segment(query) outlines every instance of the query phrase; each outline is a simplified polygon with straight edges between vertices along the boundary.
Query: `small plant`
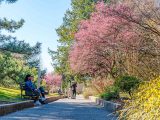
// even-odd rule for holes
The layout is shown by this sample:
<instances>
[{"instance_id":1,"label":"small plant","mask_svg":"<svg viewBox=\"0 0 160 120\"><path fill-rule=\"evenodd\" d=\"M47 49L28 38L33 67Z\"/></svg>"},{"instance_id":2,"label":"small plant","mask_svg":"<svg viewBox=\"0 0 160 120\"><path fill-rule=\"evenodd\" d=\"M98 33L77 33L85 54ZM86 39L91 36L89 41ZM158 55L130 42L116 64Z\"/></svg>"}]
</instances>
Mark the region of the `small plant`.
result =
<instances>
[{"instance_id":1,"label":"small plant","mask_svg":"<svg viewBox=\"0 0 160 120\"><path fill-rule=\"evenodd\" d=\"M114 86L110 86L112 87L108 87L106 90L106 92L100 95L101 98L107 100L118 99L119 97L119 88Z\"/></svg>"},{"instance_id":2,"label":"small plant","mask_svg":"<svg viewBox=\"0 0 160 120\"><path fill-rule=\"evenodd\" d=\"M115 86L119 87L119 89L123 92L128 92L131 97L131 95L132 91L138 87L140 83L140 80L135 77L131 76L121 76L123 77L119 77L115 82Z\"/></svg>"},{"instance_id":3,"label":"small plant","mask_svg":"<svg viewBox=\"0 0 160 120\"><path fill-rule=\"evenodd\" d=\"M105 78L97 78L99 77L95 78L92 80L90 85L92 90L94 90L97 94L101 94L105 92L107 87L113 86L114 82L115 81Z\"/></svg>"},{"instance_id":4,"label":"small plant","mask_svg":"<svg viewBox=\"0 0 160 120\"><path fill-rule=\"evenodd\" d=\"M96 94L96 93L92 88L88 87L86 87L83 92L83 95L85 99L89 99L89 96L95 96Z\"/></svg>"}]
</instances>

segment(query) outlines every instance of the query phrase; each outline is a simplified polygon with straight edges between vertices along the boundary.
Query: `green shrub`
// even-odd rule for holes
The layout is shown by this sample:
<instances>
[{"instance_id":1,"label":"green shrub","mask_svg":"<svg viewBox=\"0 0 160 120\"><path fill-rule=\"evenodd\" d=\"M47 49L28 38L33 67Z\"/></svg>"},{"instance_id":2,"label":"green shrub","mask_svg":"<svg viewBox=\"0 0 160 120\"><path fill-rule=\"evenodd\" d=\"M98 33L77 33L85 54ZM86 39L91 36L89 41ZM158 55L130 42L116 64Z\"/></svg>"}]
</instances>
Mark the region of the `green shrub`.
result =
<instances>
[{"instance_id":1,"label":"green shrub","mask_svg":"<svg viewBox=\"0 0 160 120\"><path fill-rule=\"evenodd\" d=\"M123 92L128 92L130 95L131 97L131 92L139 86L140 82L140 80L135 77L131 76L121 76L123 77L119 77L115 82L115 86L119 87L119 89Z\"/></svg>"},{"instance_id":2,"label":"green shrub","mask_svg":"<svg viewBox=\"0 0 160 120\"><path fill-rule=\"evenodd\" d=\"M25 79L26 74L31 74L35 76L35 78L36 80L38 76L37 75L37 70L36 68L32 68L27 65L23 59L19 59L14 57L10 54L4 54L0 53L0 67L1 65L0 70L0 86L10 88L15 88L13 89L17 88L17 89L19 88L19 84L20 82L24 82L24 77Z\"/></svg>"},{"instance_id":3,"label":"green shrub","mask_svg":"<svg viewBox=\"0 0 160 120\"><path fill-rule=\"evenodd\" d=\"M106 90L106 92L100 95L101 98L107 100L118 99L119 97L119 88L114 86L110 86L112 87L108 87Z\"/></svg>"}]
</instances>

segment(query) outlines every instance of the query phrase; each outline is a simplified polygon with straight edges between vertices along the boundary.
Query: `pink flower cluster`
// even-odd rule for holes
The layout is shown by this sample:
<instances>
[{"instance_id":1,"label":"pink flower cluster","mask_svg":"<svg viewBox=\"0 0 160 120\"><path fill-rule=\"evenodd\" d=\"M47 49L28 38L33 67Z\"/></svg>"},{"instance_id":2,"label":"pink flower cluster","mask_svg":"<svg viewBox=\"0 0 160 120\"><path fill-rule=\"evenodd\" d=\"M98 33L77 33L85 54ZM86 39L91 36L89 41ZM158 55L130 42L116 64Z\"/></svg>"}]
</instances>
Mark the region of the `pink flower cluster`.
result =
<instances>
[{"instance_id":1,"label":"pink flower cluster","mask_svg":"<svg viewBox=\"0 0 160 120\"><path fill-rule=\"evenodd\" d=\"M77 73L95 75L104 75L110 72L114 66L115 60L116 60L115 53L121 50L125 50L137 40L138 36L132 29L133 25L134 24L130 22L119 16L115 11L121 12L122 13L128 16L132 15L132 11L126 5L110 6L105 5L103 2L99 2L96 7L96 11L91 15L90 19L81 21L78 32L75 35L75 41L70 51L69 58L70 65L72 70Z\"/></svg>"},{"instance_id":2,"label":"pink flower cluster","mask_svg":"<svg viewBox=\"0 0 160 120\"><path fill-rule=\"evenodd\" d=\"M46 84L49 85L51 85L60 86L62 81L62 76L57 74L49 73L43 78L46 80Z\"/></svg>"}]
</instances>

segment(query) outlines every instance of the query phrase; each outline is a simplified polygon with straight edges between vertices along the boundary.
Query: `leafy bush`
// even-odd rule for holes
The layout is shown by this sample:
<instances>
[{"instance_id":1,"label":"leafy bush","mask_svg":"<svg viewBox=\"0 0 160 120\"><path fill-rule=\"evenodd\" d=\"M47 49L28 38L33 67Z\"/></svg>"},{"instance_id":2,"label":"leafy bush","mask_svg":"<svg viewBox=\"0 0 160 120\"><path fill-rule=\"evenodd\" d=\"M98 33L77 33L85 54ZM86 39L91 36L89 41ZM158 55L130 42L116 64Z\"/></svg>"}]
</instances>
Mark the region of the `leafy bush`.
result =
<instances>
[{"instance_id":1,"label":"leafy bush","mask_svg":"<svg viewBox=\"0 0 160 120\"><path fill-rule=\"evenodd\" d=\"M31 68L27 65L25 65L25 61L20 59L18 59L14 57L10 54L4 54L0 53L0 67L1 65L0 72L0 86L1 86L9 88L18 88L19 86L19 84L17 83L23 82L26 75L26 74L30 74L29 73L35 76L35 79L37 79L37 72L36 68Z\"/></svg>"},{"instance_id":2,"label":"leafy bush","mask_svg":"<svg viewBox=\"0 0 160 120\"><path fill-rule=\"evenodd\" d=\"M113 80L106 78L105 78L98 77L94 78L90 81L86 82L86 87L83 92L83 96L86 98L88 98L90 96L98 96L96 95L100 96L99 95L106 92L106 88L111 87L109 86L113 86L114 82Z\"/></svg>"},{"instance_id":3,"label":"leafy bush","mask_svg":"<svg viewBox=\"0 0 160 120\"><path fill-rule=\"evenodd\" d=\"M160 120L160 101L160 77L158 77L158 78L145 83L140 85L139 87L134 93L132 97L133 98L132 101L129 101L125 104L123 112L120 115L120 119L125 120L123 119L128 120Z\"/></svg>"},{"instance_id":4,"label":"leafy bush","mask_svg":"<svg viewBox=\"0 0 160 120\"><path fill-rule=\"evenodd\" d=\"M83 95L85 99L89 99L89 96L92 96L93 94L89 92L83 92Z\"/></svg>"},{"instance_id":5,"label":"leafy bush","mask_svg":"<svg viewBox=\"0 0 160 120\"><path fill-rule=\"evenodd\" d=\"M112 87L108 87L106 90L106 92L100 95L101 98L106 100L110 100L119 98L119 88L114 86L110 86Z\"/></svg>"},{"instance_id":6,"label":"leafy bush","mask_svg":"<svg viewBox=\"0 0 160 120\"><path fill-rule=\"evenodd\" d=\"M121 76L123 77L119 77L115 82L115 86L119 87L121 91L126 92L127 92L131 95L132 90L133 90L138 87L139 83L140 85L140 80L135 77L131 76Z\"/></svg>"},{"instance_id":7,"label":"leafy bush","mask_svg":"<svg viewBox=\"0 0 160 120\"><path fill-rule=\"evenodd\" d=\"M99 77L95 78L91 81L90 86L92 90L93 92L94 90L97 94L101 94L105 92L107 90L105 89L111 86L113 86L114 82L113 80L106 78L97 78Z\"/></svg>"},{"instance_id":8,"label":"leafy bush","mask_svg":"<svg viewBox=\"0 0 160 120\"><path fill-rule=\"evenodd\" d=\"M90 97L88 96L95 96L96 94L96 93L92 88L88 87L84 89L83 94L84 98L87 99Z\"/></svg>"}]
</instances>

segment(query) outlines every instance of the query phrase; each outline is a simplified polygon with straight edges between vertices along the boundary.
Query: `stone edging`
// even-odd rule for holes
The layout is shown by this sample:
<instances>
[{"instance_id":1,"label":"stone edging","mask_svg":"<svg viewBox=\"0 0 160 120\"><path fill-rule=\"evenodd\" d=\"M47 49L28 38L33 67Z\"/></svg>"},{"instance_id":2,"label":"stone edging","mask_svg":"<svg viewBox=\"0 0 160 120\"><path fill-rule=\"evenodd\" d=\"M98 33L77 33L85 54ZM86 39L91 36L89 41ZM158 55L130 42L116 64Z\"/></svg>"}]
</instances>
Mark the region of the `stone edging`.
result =
<instances>
[{"instance_id":1,"label":"stone edging","mask_svg":"<svg viewBox=\"0 0 160 120\"><path fill-rule=\"evenodd\" d=\"M89 99L94 102L98 105L102 106L103 108L109 112L114 113L112 112L116 112L116 110L122 105L120 104L109 101L106 101L97 97L90 96Z\"/></svg>"},{"instance_id":2,"label":"stone edging","mask_svg":"<svg viewBox=\"0 0 160 120\"><path fill-rule=\"evenodd\" d=\"M27 101L15 103L7 104L0 105L0 116L1 116L14 112L27 108L34 107L34 103L33 100L29 100Z\"/></svg>"},{"instance_id":3,"label":"stone edging","mask_svg":"<svg viewBox=\"0 0 160 120\"><path fill-rule=\"evenodd\" d=\"M104 109L112 113L115 112L116 112L116 110L122 105L120 104L109 101L106 101L102 99L96 99L96 104L100 105L100 106L104 107Z\"/></svg>"},{"instance_id":4,"label":"stone edging","mask_svg":"<svg viewBox=\"0 0 160 120\"><path fill-rule=\"evenodd\" d=\"M61 99L66 98L66 96L59 96L55 97L50 97L46 99L46 103L48 103Z\"/></svg>"},{"instance_id":5,"label":"stone edging","mask_svg":"<svg viewBox=\"0 0 160 120\"><path fill-rule=\"evenodd\" d=\"M14 112L25 109L25 108L29 108L34 107L34 101L32 100L29 100L25 101L16 103L6 104L0 105L0 116L1 116ZM55 101L59 99L65 98L65 96L59 96L57 97L51 97L47 98L46 102L49 103Z\"/></svg>"}]
</instances>

